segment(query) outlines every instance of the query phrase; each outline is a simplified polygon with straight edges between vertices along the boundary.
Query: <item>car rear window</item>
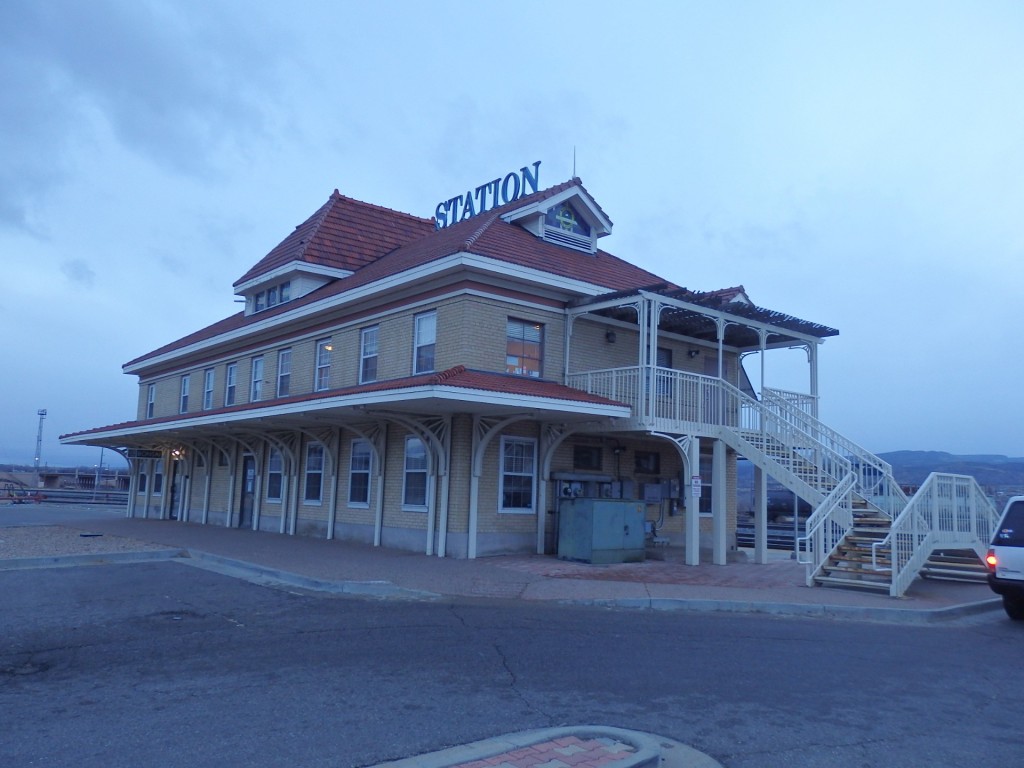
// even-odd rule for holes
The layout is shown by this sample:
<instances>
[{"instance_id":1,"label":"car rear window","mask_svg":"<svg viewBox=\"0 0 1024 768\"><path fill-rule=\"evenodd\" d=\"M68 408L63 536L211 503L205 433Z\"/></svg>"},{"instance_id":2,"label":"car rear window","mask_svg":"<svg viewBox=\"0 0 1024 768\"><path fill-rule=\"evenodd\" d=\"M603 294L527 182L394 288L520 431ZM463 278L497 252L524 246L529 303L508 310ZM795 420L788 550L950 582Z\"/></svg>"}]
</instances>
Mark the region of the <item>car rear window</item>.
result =
<instances>
[{"instance_id":1,"label":"car rear window","mask_svg":"<svg viewBox=\"0 0 1024 768\"><path fill-rule=\"evenodd\" d=\"M993 540L993 545L1000 546L1011 546L1024 547L1024 501L1015 501L1009 507Z\"/></svg>"}]
</instances>

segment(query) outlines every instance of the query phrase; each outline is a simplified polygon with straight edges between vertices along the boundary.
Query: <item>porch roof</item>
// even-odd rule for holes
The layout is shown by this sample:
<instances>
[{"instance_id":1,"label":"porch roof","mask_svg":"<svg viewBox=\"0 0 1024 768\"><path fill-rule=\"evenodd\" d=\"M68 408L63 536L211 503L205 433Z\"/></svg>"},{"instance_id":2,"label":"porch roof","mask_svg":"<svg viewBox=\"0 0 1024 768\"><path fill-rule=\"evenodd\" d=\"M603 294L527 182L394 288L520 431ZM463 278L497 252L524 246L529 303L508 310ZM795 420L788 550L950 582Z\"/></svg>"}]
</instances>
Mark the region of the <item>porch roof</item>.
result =
<instances>
[{"instance_id":1,"label":"porch roof","mask_svg":"<svg viewBox=\"0 0 1024 768\"><path fill-rule=\"evenodd\" d=\"M98 445L110 447L143 447L193 438L208 438L238 430L250 432L337 426L375 421L391 413L412 416L427 414L434 416L461 413L484 415L537 414L537 418L560 422L629 417L631 411L628 405L550 381L468 369L460 364L446 371L289 397L278 398L197 412L120 423L60 436L61 443Z\"/></svg>"},{"instance_id":2,"label":"porch roof","mask_svg":"<svg viewBox=\"0 0 1024 768\"><path fill-rule=\"evenodd\" d=\"M815 322L804 320L780 311L760 307L735 298L746 295L742 288L703 292L674 287L664 282L639 289L614 292L579 299L571 304L572 308L627 322L636 322L637 314L631 305L646 297L663 298L659 329L714 344L718 341L717 319L726 321L723 344L740 349L758 349L760 344L759 330L766 330L766 346L777 346L792 343L801 343L838 335L838 330Z\"/></svg>"}]
</instances>

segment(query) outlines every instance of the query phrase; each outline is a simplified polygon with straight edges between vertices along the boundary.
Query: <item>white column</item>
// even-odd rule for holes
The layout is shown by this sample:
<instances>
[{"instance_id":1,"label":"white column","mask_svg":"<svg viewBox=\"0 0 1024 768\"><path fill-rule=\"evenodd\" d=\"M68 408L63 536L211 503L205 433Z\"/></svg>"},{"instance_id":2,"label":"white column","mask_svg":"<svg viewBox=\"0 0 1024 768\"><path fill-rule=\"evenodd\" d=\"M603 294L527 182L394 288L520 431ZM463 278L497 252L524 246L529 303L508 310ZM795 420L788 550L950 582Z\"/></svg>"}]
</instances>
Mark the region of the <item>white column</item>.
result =
<instances>
[{"instance_id":1,"label":"white column","mask_svg":"<svg viewBox=\"0 0 1024 768\"><path fill-rule=\"evenodd\" d=\"M133 518L135 514L136 502L137 502L139 462L138 460L129 460L130 466L129 480L128 499L126 514L126 518Z\"/></svg>"},{"instance_id":2,"label":"white column","mask_svg":"<svg viewBox=\"0 0 1024 768\"><path fill-rule=\"evenodd\" d=\"M145 495L144 518L148 520L152 497L152 492L154 481L154 473L155 461L151 459L146 460L147 476L146 492Z\"/></svg>"},{"instance_id":3,"label":"white column","mask_svg":"<svg viewBox=\"0 0 1024 768\"><path fill-rule=\"evenodd\" d=\"M204 487L203 504L201 521L204 525L208 523L210 498L211 496L211 484L214 456L217 455L217 448L211 448L204 456L204 466L205 472Z\"/></svg>"},{"instance_id":4,"label":"white column","mask_svg":"<svg viewBox=\"0 0 1024 768\"><path fill-rule=\"evenodd\" d=\"M725 442L717 438L713 443L712 490L713 530L712 536L713 544L712 562L717 565L725 565L727 561L727 495L726 450Z\"/></svg>"},{"instance_id":5,"label":"white column","mask_svg":"<svg viewBox=\"0 0 1024 768\"><path fill-rule=\"evenodd\" d=\"M700 541L700 532L699 509L700 503L699 488L693 481L694 476L699 478L700 470L700 438L693 436L689 440L688 453L688 467L690 471L690 480L687 491L685 551L685 564L690 565L699 565L700 561L699 549Z\"/></svg>"},{"instance_id":6,"label":"white column","mask_svg":"<svg viewBox=\"0 0 1024 768\"><path fill-rule=\"evenodd\" d=\"M761 467L755 466L754 475L755 499L755 563L766 564L768 560L767 545L767 474Z\"/></svg>"},{"instance_id":7,"label":"white column","mask_svg":"<svg viewBox=\"0 0 1024 768\"><path fill-rule=\"evenodd\" d=\"M229 452L228 480L229 484L225 523L225 527L231 527L232 519L234 511L235 492L237 483L237 479L235 476L237 464L237 443L233 443Z\"/></svg>"}]
</instances>

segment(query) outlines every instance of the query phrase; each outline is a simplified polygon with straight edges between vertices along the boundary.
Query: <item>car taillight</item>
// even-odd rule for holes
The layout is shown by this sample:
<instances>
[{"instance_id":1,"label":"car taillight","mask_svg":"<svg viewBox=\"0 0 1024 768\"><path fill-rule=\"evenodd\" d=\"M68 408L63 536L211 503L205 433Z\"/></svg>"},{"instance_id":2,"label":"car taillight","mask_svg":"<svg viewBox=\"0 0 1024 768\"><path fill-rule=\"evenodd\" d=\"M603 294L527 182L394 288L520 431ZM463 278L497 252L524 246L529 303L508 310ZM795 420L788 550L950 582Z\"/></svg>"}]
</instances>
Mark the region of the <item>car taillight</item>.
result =
<instances>
[{"instance_id":1,"label":"car taillight","mask_svg":"<svg viewBox=\"0 0 1024 768\"><path fill-rule=\"evenodd\" d=\"M987 565L990 569L994 571L998 563L998 559L994 551L990 549L987 554L985 561Z\"/></svg>"}]
</instances>

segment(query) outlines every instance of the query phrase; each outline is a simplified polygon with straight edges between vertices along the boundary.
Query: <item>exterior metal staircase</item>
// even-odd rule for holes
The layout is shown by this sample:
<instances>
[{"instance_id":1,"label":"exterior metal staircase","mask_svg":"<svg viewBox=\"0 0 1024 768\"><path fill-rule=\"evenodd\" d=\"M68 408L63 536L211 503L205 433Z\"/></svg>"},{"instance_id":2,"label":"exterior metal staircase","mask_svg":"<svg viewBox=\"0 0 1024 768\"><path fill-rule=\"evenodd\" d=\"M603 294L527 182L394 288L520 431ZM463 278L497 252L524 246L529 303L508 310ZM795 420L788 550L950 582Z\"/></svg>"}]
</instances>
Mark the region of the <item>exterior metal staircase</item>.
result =
<instances>
[{"instance_id":1,"label":"exterior metal staircase","mask_svg":"<svg viewBox=\"0 0 1024 768\"><path fill-rule=\"evenodd\" d=\"M818 420L813 414L813 399L803 394L764 389L758 400L720 379L662 367L636 366L568 374L568 385L632 405L633 418L626 428L717 437L814 507L798 543L798 557L807 567L807 584L885 590L900 597L919 574L948 577L973 571L971 552L981 562L997 521L997 512L973 477L932 473L911 500L894 480L891 466ZM940 553L959 552L963 559L954 563Z\"/></svg>"},{"instance_id":2,"label":"exterior metal staircase","mask_svg":"<svg viewBox=\"0 0 1024 768\"><path fill-rule=\"evenodd\" d=\"M736 427L723 429L721 438L815 508L798 543L798 555L807 568L807 584L884 591L900 597L919 575L940 578L975 579L984 577L983 558L999 514L973 477L932 473L913 498L908 499L893 477L891 466L817 420L790 394L766 390L759 401L724 383L725 412L736 419Z\"/></svg>"}]
</instances>

